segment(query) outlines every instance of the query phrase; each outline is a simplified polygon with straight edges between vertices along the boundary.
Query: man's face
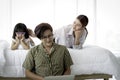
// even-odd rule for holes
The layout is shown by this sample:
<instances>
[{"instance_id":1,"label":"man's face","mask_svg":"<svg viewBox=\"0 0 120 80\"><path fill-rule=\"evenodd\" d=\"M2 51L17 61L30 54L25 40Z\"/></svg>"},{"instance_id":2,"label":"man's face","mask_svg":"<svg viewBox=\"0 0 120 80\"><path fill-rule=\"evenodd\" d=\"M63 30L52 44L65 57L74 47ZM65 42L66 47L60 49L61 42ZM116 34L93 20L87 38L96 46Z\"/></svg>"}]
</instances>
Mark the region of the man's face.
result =
<instances>
[{"instance_id":1,"label":"man's face","mask_svg":"<svg viewBox=\"0 0 120 80\"><path fill-rule=\"evenodd\" d=\"M43 35L42 39L41 39L44 45L44 46L49 47L51 47L53 43L53 34L50 30L46 30Z\"/></svg>"}]
</instances>

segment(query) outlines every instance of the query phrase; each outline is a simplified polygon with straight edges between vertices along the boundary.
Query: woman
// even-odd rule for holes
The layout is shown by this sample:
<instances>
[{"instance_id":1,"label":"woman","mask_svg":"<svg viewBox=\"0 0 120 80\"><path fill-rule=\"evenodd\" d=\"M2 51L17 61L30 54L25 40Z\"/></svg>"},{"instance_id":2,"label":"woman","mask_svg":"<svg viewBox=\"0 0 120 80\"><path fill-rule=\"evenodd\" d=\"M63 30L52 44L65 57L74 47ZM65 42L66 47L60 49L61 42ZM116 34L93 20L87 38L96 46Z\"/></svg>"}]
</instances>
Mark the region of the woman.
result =
<instances>
[{"instance_id":1,"label":"woman","mask_svg":"<svg viewBox=\"0 0 120 80\"><path fill-rule=\"evenodd\" d=\"M68 25L63 27L62 28L57 30L57 31L54 32L55 41L56 43L64 45L69 48L77 49L81 49L87 36L88 32L86 28L87 24L88 24L88 20L87 16L83 15L79 15L75 20L73 24L72 25Z\"/></svg>"}]
</instances>

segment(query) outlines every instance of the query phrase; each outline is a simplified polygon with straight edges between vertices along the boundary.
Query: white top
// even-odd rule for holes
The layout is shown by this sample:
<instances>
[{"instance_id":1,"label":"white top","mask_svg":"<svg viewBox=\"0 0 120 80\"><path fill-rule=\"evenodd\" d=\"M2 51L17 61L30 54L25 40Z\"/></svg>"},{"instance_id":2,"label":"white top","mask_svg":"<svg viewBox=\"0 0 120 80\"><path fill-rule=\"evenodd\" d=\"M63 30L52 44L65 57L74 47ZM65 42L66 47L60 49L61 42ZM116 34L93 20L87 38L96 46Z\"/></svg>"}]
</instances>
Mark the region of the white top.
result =
<instances>
[{"instance_id":1,"label":"white top","mask_svg":"<svg viewBox=\"0 0 120 80\"><path fill-rule=\"evenodd\" d=\"M66 25L68 26L63 26L63 27L59 29L54 32L55 42L59 44L64 45L69 48L77 49L81 49L84 42L88 33L86 29L84 30L82 36L81 34L80 40L79 38L80 44L78 45L74 45L74 38L73 33L73 29L72 25Z\"/></svg>"}]
</instances>

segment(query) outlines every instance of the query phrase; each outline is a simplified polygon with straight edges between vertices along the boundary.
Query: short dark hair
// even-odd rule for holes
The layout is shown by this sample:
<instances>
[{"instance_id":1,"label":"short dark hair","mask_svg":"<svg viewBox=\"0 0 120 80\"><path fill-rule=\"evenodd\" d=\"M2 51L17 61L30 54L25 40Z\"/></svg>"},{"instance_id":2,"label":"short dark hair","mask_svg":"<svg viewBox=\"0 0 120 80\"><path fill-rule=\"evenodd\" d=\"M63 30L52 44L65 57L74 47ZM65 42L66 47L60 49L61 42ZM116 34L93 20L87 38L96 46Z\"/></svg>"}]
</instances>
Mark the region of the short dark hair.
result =
<instances>
[{"instance_id":1,"label":"short dark hair","mask_svg":"<svg viewBox=\"0 0 120 80\"><path fill-rule=\"evenodd\" d=\"M12 38L15 39L16 33L17 32L25 32L25 39L29 38L29 35L28 30L25 24L21 23L17 23L14 28L13 34Z\"/></svg>"},{"instance_id":2,"label":"short dark hair","mask_svg":"<svg viewBox=\"0 0 120 80\"><path fill-rule=\"evenodd\" d=\"M43 35L46 30L51 30L49 31L53 32L53 30L50 24L46 23L42 23L38 25L37 25L34 31L35 35L40 39L44 38L43 37Z\"/></svg>"},{"instance_id":3,"label":"short dark hair","mask_svg":"<svg viewBox=\"0 0 120 80\"><path fill-rule=\"evenodd\" d=\"M79 15L78 17L77 15L77 19L82 23L82 27L83 27L87 26L88 22L89 21L87 16L83 15Z\"/></svg>"}]
</instances>

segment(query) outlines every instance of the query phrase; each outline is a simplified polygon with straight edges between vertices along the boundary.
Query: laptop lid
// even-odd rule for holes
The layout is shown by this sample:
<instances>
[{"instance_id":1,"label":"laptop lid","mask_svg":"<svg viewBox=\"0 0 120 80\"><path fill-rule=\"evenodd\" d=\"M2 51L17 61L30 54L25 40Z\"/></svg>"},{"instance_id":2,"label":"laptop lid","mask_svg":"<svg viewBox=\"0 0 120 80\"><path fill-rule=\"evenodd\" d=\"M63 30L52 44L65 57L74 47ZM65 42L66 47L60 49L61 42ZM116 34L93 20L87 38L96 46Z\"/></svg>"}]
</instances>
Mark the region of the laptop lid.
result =
<instances>
[{"instance_id":1,"label":"laptop lid","mask_svg":"<svg viewBox=\"0 0 120 80\"><path fill-rule=\"evenodd\" d=\"M63 75L61 76L51 76L45 77L45 79L43 80L74 80L74 77L76 76L72 75Z\"/></svg>"}]
</instances>

